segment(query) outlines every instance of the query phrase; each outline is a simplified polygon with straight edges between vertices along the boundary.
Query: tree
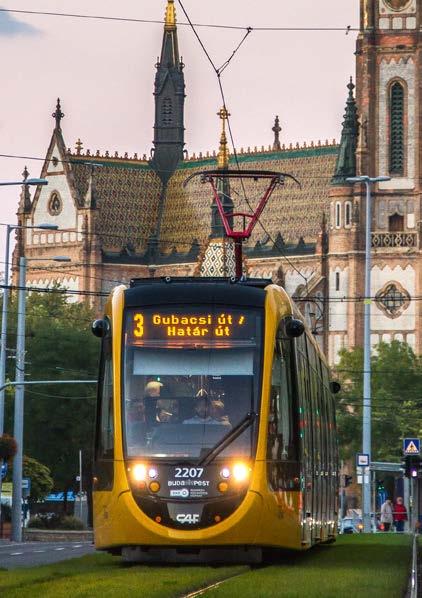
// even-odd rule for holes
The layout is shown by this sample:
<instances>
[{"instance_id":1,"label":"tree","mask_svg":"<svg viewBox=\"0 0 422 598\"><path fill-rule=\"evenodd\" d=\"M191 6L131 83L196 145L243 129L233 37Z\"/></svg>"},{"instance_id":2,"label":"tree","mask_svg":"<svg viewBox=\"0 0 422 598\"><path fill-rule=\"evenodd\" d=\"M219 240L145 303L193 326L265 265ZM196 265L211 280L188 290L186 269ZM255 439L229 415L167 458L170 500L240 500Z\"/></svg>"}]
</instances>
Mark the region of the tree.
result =
<instances>
[{"instance_id":1,"label":"tree","mask_svg":"<svg viewBox=\"0 0 422 598\"><path fill-rule=\"evenodd\" d=\"M54 485L50 470L48 467L31 457L25 455L23 458L23 477L30 478L31 482L30 494L29 498L31 502L42 500L52 491ZM12 481L13 477L13 464L8 473L7 479Z\"/></svg>"},{"instance_id":2,"label":"tree","mask_svg":"<svg viewBox=\"0 0 422 598\"><path fill-rule=\"evenodd\" d=\"M55 490L66 491L72 488L79 468L78 463L79 449L83 450L84 466L90 464L92 455L95 409L95 385L91 384L59 385L25 387L24 450L47 465L53 476ZM26 334L26 372L28 380L65 379L96 379L99 349L98 340L91 334L90 325L94 317L93 311L85 303L68 303L64 295L53 291L60 290L56 286L51 293L32 293L27 300ZM15 338L16 302L15 297L10 305L9 347L13 346ZM13 400L8 399L8 424L11 429ZM9 377L14 378L13 366L9 363ZM14 390L7 393L10 398Z\"/></svg>"},{"instance_id":3,"label":"tree","mask_svg":"<svg viewBox=\"0 0 422 598\"><path fill-rule=\"evenodd\" d=\"M371 382L372 396L372 460L377 461L399 461L402 455L402 438L409 436L419 436L422 432L422 361L405 342L394 341L390 344L380 342L371 358L372 378ZM342 385L342 390L338 397L337 419L340 439L341 457L347 460L362 449L363 374L363 352L360 347L351 351L342 351L340 362L336 369Z\"/></svg>"},{"instance_id":4,"label":"tree","mask_svg":"<svg viewBox=\"0 0 422 598\"><path fill-rule=\"evenodd\" d=\"M0 465L2 461L7 461L11 459L16 454L17 450L17 444L14 438L6 434L0 435Z\"/></svg>"}]
</instances>

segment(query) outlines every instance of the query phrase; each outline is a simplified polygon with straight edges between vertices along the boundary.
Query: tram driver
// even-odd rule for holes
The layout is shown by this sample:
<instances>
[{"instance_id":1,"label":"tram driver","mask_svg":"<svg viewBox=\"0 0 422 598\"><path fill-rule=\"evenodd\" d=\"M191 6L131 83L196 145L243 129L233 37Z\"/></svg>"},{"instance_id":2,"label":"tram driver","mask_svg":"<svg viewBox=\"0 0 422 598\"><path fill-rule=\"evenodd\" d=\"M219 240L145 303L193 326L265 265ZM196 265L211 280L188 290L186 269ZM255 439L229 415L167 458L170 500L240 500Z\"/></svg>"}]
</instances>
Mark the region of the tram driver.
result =
<instances>
[{"instance_id":1,"label":"tram driver","mask_svg":"<svg viewBox=\"0 0 422 598\"><path fill-rule=\"evenodd\" d=\"M202 424L221 425L230 426L227 416L223 416L224 409L224 405L222 401L214 401L209 399L208 394L203 388L196 395L194 407L195 415L192 417L183 421L183 424Z\"/></svg>"}]
</instances>

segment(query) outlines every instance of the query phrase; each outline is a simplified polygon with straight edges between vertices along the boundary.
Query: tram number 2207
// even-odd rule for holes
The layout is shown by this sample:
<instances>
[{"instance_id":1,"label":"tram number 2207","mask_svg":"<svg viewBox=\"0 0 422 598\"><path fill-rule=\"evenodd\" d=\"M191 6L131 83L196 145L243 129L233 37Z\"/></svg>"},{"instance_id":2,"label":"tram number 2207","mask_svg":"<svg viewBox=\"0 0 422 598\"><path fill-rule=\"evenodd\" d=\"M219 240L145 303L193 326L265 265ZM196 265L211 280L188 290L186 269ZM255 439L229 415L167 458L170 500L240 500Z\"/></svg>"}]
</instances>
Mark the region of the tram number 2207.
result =
<instances>
[{"instance_id":1,"label":"tram number 2207","mask_svg":"<svg viewBox=\"0 0 422 598\"><path fill-rule=\"evenodd\" d=\"M183 467L185 468L177 467L175 469L175 478L197 478L197 479L201 478L204 468L191 468Z\"/></svg>"}]
</instances>

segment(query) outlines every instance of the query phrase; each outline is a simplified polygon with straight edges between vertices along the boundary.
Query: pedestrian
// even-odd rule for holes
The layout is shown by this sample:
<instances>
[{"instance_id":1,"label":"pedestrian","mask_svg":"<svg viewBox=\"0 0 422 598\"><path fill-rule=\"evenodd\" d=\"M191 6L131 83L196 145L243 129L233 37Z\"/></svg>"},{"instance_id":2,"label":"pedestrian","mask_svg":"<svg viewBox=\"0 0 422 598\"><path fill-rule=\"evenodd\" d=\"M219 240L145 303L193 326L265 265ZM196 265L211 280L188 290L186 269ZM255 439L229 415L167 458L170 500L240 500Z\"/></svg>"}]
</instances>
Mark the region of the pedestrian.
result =
<instances>
[{"instance_id":1,"label":"pedestrian","mask_svg":"<svg viewBox=\"0 0 422 598\"><path fill-rule=\"evenodd\" d=\"M393 523L393 506L391 500L387 499L381 506L381 515L380 519L382 526L383 531L387 532L390 531L391 526Z\"/></svg>"},{"instance_id":2,"label":"pedestrian","mask_svg":"<svg viewBox=\"0 0 422 598\"><path fill-rule=\"evenodd\" d=\"M396 502L394 506L393 513L394 522L397 532L404 532L404 522L408 520L406 507L404 506L402 497L397 497Z\"/></svg>"}]
</instances>

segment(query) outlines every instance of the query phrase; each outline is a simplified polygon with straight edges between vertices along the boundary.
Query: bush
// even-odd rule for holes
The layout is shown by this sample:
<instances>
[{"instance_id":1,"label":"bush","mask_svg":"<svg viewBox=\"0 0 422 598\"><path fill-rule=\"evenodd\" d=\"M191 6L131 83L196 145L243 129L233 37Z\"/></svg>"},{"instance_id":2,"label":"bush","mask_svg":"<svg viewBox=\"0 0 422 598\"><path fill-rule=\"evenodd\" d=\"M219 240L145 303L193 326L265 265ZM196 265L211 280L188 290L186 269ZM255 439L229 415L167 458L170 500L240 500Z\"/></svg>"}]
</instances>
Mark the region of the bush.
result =
<instances>
[{"instance_id":1,"label":"bush","mask_svg":"<svg viewBox=\"0 0 422 598\"><path fill-rule=\"evenodd\" d=\"M59 523L59 529L70 530L83 530L85 526L84 525L82 521L78 518L74 516L64 516Z\"/></svg>"},{"instance_id":2,"label":"bush","mask_svg":"<svg viewBox=\"0 0 422 598\"><path fill-rule=\"evenodd\" d=\"M84 523L79 518L72 516L62 516L51 513L47 513L45 514L39 514L31 518L28 523L28 528L37 529L60 530L84 530Z\"/></svg>"},{"instance_id":3,"label":"bush","mask_svg":"<svg viewBox=\"0 0 422 598\"><path fill-rule=\"evenodd\" d=\"M58 529L61 518L60 516L54 513L40 513L30 518L28 525L29 528L40 529Z\"/></svg>"},{"instance_id":4,"label":"bush","mask_svg":"<svg viewBox=\"0 0 422 598\"><path fill-rule=\"evenodd\" d=\"M30 518L28 523L27 526L28 528L39 529L45 529L47 528L46 521L45 519L38 516L35 516Z\"/></svg>"}]
</instances>

